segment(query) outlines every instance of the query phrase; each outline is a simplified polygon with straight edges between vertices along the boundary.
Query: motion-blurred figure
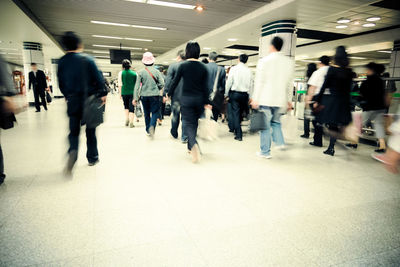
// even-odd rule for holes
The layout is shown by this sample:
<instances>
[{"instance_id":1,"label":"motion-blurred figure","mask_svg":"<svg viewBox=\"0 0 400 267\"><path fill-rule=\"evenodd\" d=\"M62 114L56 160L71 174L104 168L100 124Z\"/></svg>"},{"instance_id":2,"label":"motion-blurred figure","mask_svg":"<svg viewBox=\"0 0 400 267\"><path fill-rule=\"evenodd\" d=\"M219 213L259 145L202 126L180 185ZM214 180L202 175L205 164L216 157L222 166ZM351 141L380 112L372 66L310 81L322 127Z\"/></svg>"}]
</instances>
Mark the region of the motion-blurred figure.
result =
<instances>
[{"instance_id":1,"label":"motion-blurred figure","mask_svg":"<svg viewBox=\"0 0 400 267\"><path fill-rule=\"evenodd\" d=\"M135 90L134 102L136 106L140 98L143 106L146 128L146 132L149 137L153 139L159 115L160 105L160 92L164 87L164 80L160 72L154 67L155 59L151 52L147 52L143 54L142 63L144 64L145 68L139 71L139 80L141 84L141 89L136 92ZM141 92L139 97L139 91Z\"/></svg>"},{"instance_id":2,"label":"motion-blurred figure","mask_svg":"<svg viewBox=\"0 0 400 267\"><path fill-rule=\"evenodd\" d=\"M199 119L204 112L204 109L212 109L209 98L208 77L209 73L205 65L199 61L200 51L200 47L198 43L193 41L187 42L185 57L187 61L180 63L176 75L172 81L169 90L169 94L172 99L174 97L177 87L182 78L183 82L182 95L180 99L182 116L185 127L185 132L188 137L188 149L191 154L193 163L196 163L200 161L201 153L196 139Z\"/></svg>"},{"instance_id":3,"label":"motion-blurred figure","mask_svg":"<svg viewBox=\"0 0 400 267\"><path fill-rule=\"evenodd\" d=\"M323 56L318 60L320 61L319 65L319 69L313 73L308 81L309 86L306 98L306 102L310 107L311 110L313 110L312 103L314 96L318 95L323 84L325 80L327 72L329 68L330 58L327 56ZM321 125L317 122L315 118L312 121L314 128L314 133L313 142L310 142L310 145L316 146L321 148L323 144L323 129ZM312 111L313 115L315 116L314 111Z\"/></svg>"},{"instance_id":4,"label":"motion-blurred figure","mask_svg":"<svg viewBox=\"0 0 400 267\"><path fill-rule=\"evenodd\" d=\"M59 87L67 101L67 113L69 117L69 124L70 132L68 137L69 141L69 147L68 151L69 157L66 168L66 174L70 174L75 164L78 155L79 137L82 121L85 102L88 96L95 95L101 97L105 104L107 92L104 87L104 80L93 59L87 55L82 54L83 49L83 45L79 36L72 32L66 32L62 37L61 41L67 53L59 60L58 69L58 75ZM99 161L97 145L96 128L90 128L86 127L87 151L86 155L90 166L96 165Z\"/></svg>"},{"instance_id":5,"label":"motion-blurred figure","mask_svg":"<svg viewBox=\"0 0 400 267\"><path fill-rule=\"evenodd\" d=\"M48 90L47 86L46 77L45 73L41 70L40 69L39 71L36 63L31 63L31 72L29 72L29 91L33 86L33 90L35 102L36 112L40 112L40 105L43 105L44 110L47 110L46 97L45 91ZM41 104L40 102L41 99Z\"/></svg>"},{"instance_id":6,"label":"motion-blurred figure","mask_svg":"<svg viewBox=\"0 0 400 267\"><path fill-rule=\"evenodd\" d=\"M271 157L271 139L276 143L277 147L281 149L285 147L285 143L282 131L280 119L284 108L288 110L293 108L291 100L293 92L294 63L291 59L280 52L283 45L283 40L279 37L274 37L271 42L269 49L269 55L259 60L257 67L254 87L254 91L252 97L252 108L259 109L265 113L267 122L267 129L260 132L260 147L261 151L256 154L261 157L269 159Z\"/></svg>"},{"instance_id":7,"label":"motion-blurred figure","mask_svg":"<svg viewBox=\"0 0 400 267\"><path fill-rule=\"evenodd\" d=\"M314 108L319 111L317 118L319 123L327 125L329 129L332 133L339 133L343 132L344 128L352 122L350 99L350 93L352 85L353 72L349 67L349 60L344 46L340 46L336 48L336 52L334 58L334 65L329 67L325 81L318 95L313 98L317 101L314 104ZM329 148L323 153L325 154L333 156L335 152L334 148L336 141L336 137L331 134Z\"/></svg>"},{"instance_id":8,"label":"motion-blurred figure","mask_svg":"<svg viewBox=\"0 0 400 267\"><path fill-rule=\"evenodd\" d=\"M245 54L239 55L239 62L236 66L232 67L229 73L225 91L225 97L228 97L231 105L231 111L229 115L232 116L228 119L233 121L233 127L235 136L235 140L242 141L243 134L242 131L241 124L243 113L246 109L248 105L249 99L249 93L251 89L252 83L252 75L251 71L246 64L248 60L248 56Z\"/></svg>"},{"instance_id":9,"label":"motion-blurred figure","mask_svg":"<svg viewBox=\"0 0 400 267\"><path fill-rule=\"evenodd\" d=\"M308 139L310 135L310 125L311 119L310 121L311 107L310 108L309 103L306 102L305 104L304 115L304 134L300 136L300 137ZM308 81L312 75L317 69L317 65L314 63L309 63L307 66L306 77L306 81ZM307 95L309 90L310 85L307 82Z\"/></svg>"},{"instance_id":10,"label":"motion-blurred figure","mask_svg":"<svg viewBox=\"0 0 400 267\"><path fill-rule=\"evenodd\" d=\"M0 55L0 113L1 111L0 118L0 124L2 128L9 128L5 126L12 124L15 120L14 114L16 111L16 107L11 97L17 93L14 87L11 74L8 70L7 64ZM1 143L0 144L0 186L4 181L6 177L4 171L4 161Z\"/></svg>"},{"instance_id":11,"label":"motion-blurred figure","mask_svg":"<svg viewBox=\"0 0 400 267\"><path fill-rule=\"evenodd\" d=\"M209 72L208 79L208 86L213 108L212 107L213 117L215 121L217 121L223 107L225 87L226 85L226 72L224 67L218 66L216 62L218 58L218 54L215 52L210 52L208 59L209 63L206 66Z\"/></svg>"},{"instance_id":12,"label":"motion-blurred figure","mask_svg":"<svg viewBox=\"0 0 400 267\"><path fill-rule=\"evenodd\" d=\"M181 108L180 99L182 95L183 84L183 80L181 79L178 84L175 90L174 95L171 100L172 104L171 131L170 132L173 138L178 139L178 131L179 125L181 118ZM176 62L169 66L167 75L165 83L165 92L169 97L170 95L169 93L172 81L175 79L180 63L184 61L185 57L185 52L182 50L180 50L177 55ZM187 141L187 136L186 136L183 122L182 121L181 132L182 132L181 137L181 141L186 144Z\"/></svg>"}]
</instances>

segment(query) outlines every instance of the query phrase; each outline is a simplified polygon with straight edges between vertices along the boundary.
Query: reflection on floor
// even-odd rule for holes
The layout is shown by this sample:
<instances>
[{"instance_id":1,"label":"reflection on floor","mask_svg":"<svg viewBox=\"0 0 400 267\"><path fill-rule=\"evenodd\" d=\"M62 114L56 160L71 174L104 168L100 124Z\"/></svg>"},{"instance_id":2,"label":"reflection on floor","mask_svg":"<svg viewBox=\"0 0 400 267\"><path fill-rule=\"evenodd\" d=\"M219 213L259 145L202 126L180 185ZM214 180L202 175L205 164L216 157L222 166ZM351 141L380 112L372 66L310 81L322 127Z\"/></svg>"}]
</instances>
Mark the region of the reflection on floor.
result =
<instances>
[{"instance_id":1,"label":"reflection on floor","mask_svg":"<svg viewBox=\"0 0 400 267\"><path fill-rule=\"evenodd\" d=\"M14 130L3 131L1 139L6 159L7 181L0 188L0 266L174 266L214 266L218 267L251 266L400 266L400 177L386 173L380 164L370 158L373 147L361 146L358 151L348 154L339 148L335 157L324 156L321 149L310 147L307 140L300 140L297 120L290 118L284 118L285 132L289 144L288 151L273 151L273 159L267 160L254 157L258 147L258 136L245 136L244 142L236 142L227 132L226 125L221 125L222 139L213 143L200 143L205 159L198 165L191 164L185 146L169 137L169 122L157 129L155 141L150 141L144 134L142 121L134 129L124 128L122 104L118 98L111 98L107 109L107 122L98 130L100 157L100 164L92 168L86 165L84 145L81 149L79 162L73 180L64 179L61 174L65 159L67 124L63 99L51 104L49 112L34 113L32 109L18 117L20 124Z\"/></svg>"}]
</instances>

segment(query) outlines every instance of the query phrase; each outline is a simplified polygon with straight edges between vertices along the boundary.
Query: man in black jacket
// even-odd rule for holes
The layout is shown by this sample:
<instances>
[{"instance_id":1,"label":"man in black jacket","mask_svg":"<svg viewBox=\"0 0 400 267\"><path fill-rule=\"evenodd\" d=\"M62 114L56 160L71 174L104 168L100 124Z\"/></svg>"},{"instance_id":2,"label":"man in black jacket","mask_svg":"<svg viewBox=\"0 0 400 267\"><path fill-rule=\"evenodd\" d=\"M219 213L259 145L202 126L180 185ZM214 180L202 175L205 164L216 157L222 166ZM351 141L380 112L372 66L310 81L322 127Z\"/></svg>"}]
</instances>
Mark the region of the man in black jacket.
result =
<instances>
[{"instance_id":1,"label":"man in black jacket","mask_svg":"<svg viewBox=\"0 0 400 267\"><path fill-rule=\"evenodd\" d=\"M46 77L45 73L37 68L37 64L35 63L31 63L31 70L32 70L29 74L29 91L33 86L33 90L35 102L36 112L40 112L40 105L39 96L41 100L41 103L46 111L47 107L45 95L45 90L47 90L47 86Z\"/></svg>"},{"instance_id":2,"label":"man in black jacket","mask_svg":"<svg viewBox=\"0 0 400 267\"><path fill-rule=\"evenodd\" d=\"M95 95L102 98L104 104L106 100L107 91L105 90L105 86L103 78L94 61L91 57L81 53L84 49L80 38L74 32L66 32L62 38L62 43L67 53L59 60L58 67L58 74L59 87L67 101L67 113L70 120L69 124L70 132L68 137L70 145L68 152L69 156L66 169L66 174L70 175L77 158L79 141L79 136L83 114L84 104L86 97L91 95ZM98 155L96 132L96 128L90 128L86 127L87 147L87 159L91 167L99 162Z\"/></svg>"},{"instance_id":3,"label":"man in black jacket","mask_svg":"<svg viewBox=\"0 0 400 267\"><path fill-rule=\"evenodd\" d=\"M209 62L206 66L208 70L209 74L208 86L212 103L213 109L212 107L213 117L216 122L222 110L224 101L224 97L226 81L226 72L224 67L218 66L216 62L218 58L218 54L215 52L211 52L208 58Z\"/></svg>"},{"instance_id":4,"label":"man in black jacket","mask_svg":"<svg viewBox=\"0 0 400 267\"><path fill-rule=\"evenodd\" d=\"M171 128L170 132L173 138L178 139L178 130L180 121L181 113L180 97L182 93L183 80L181 80L175 90L175 94L171 100L172 102L172 109ZM184 50L180 50L177 55L176 63L170 65L168 69L167 76L165 80L165 93L168 95L169 90L171 86L171 84L175 77L180 64L184 60L185 54ZM183 143L187 143L187 137L184 132L184 126L182 121L182 134L181 139Z\"/></svg>"}]
</instances>

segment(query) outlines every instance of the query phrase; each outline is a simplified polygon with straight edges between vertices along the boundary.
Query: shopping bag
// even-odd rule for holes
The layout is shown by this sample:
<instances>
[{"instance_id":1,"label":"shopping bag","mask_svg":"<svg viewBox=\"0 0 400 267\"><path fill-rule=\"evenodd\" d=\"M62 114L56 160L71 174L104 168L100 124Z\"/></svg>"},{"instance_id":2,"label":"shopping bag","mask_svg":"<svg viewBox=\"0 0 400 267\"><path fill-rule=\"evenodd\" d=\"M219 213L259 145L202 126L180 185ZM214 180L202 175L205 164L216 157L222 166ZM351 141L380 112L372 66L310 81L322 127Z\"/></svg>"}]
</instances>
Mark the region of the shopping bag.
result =
<instances>
[{"instance_id":1,"label":"shopping bag","mask_svg":"<svg viewBox=\"0 0 400 267\"><path fill-rule=\"evenodd\" d=\"M141 101L138 101L138 102L135 108L135 115L137 118L141 118L143 115L143 110L142 106Z\"/></svg>"},{"instance_id":2,"label":"shopping bag","mask_svg":"<svg viewBox=\"0 0 400 267\"><path fill-rule=\"evenodd\" d=\"M206 108L205 113L205 117L200 119L199 120L198 137L205 140L209 141L213 141L218 139L218 123L212 119L212 111Z\"/></svg>"},{"instance_id":3,"label":"shopping bag","mask_svg":"<svg viewBox=\"0 0 400 267\"><path fill-rule=\"evenodd\" d=\"M252 110L252 112L250 118L250 132L254 133L257 132L268 129L267 128L267 125L266 116L264 112L257 110Z\"/></svg>"},{"instance_id":4,"label":"shopping bag","mask_svg":"<svg viewBox=\"0 0 400 267\"><path fill-rule=\"evenodd\" d=\"M47 90L46 92L46 101L47 103L51 103L52 102L52 98L49 92Z\"/></svg>"}]
</instances>

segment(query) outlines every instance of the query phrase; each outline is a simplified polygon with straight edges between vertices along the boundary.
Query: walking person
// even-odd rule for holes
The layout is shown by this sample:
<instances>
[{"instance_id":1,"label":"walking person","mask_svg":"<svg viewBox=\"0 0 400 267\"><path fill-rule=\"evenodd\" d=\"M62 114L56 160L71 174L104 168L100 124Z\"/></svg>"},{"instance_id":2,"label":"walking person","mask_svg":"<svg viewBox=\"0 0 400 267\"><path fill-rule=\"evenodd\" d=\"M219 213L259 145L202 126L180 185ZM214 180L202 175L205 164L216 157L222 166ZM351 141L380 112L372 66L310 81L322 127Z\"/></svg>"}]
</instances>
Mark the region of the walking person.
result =
<instances>
[{"instance_id":1,"label":"walking person","mask_svg":"<svg viewBox=\"0 0 400 267\"><path fill-rule=\"evenodd\" d=\"M243 135L241 125L243 113L246 109L248 105L249 101L249 93L251 89L252 83L252 74L250 69L246 65L248 58L247 54L243 54L239 56L239 62L236 66L232 67L229 73L227 82L226 84L225 97L228 97L231 105L231 110L230 114L232 118L228 118L233 121L233 125L235 137L234 139L238 141L242 141Z\"/></svg>"},{"instance_id":2,"label":"walking person","mask_svg":"<svg viewBox=\"0 0 400 267\"><path fill-rule=\"evenodd\" d=\"M351 123L352 119L351 111L350 94L352 86L353 73L349 65L349 60L344 46L340 46L336 48L336 52L334 58L334 65L329 67L324 83L319 93L314 98L315 102L313 107L320 110L317 117L318 122L326 125L331 132L330 143L328 149L323 153L329 155L334 156L335 152L334 148L336 141L335 133L339 133L343 132L344 128Z\"/></svg>"},{"instance_id":3,"label":"walking person","mask_svg":"<svg viewBox=\"0 0 400 267\"><path fill-rule=\"evenodd\" d=\"M82 53L83 49L83 45L79 36L72 32L67 32L62 36L61 41L67 53L59 60L58 67L58 77L59 87L67 102L67 113L69 117L69 126L70 132L68 137L69 141L69 147L68 151L69 157L65 171L67 175L70 175L77 159L78 154L79 138L83 116L84 104L88 96L95 95L102 98L103 104L105 104L107 92L104 87L104 80L93 59L89 56ZM90 166L93 166L99 162L99 158L97 146L96 128L90 128L86 127L87 149L86 156Z\"/></svg>"},{"instance_id":4,"label":"walking person","mask_svg":"<svg viewBox=\"0 0 400 267\"><path fill-rule=\"evenodd\" d=\"M210 52L208 59L209 62L206 66L208 70L209 74L208 81L208 86L209 94L211 99L213 115L214 120L217 121L223 107L225 87L226 87L226 72L224 67L218 66L216 62L218 58L218 54L215 52Z\"/></svg>"},{"instance_id":5,"label":"walking person","mask_svg":"<svg viewBox=\"0 0 400 267\"><path fill-rule=\"evenodd\" d=\"M182 78L183 83L182 88L182 94L180 98L181 109L183 121L185 128L185 132L188 137L188 149L192 157L192 161L196 163L200 161L201 153L196 139L199 119L204 112L204 109L212 109L209 98L208 77L209 73L204 63L199 61L200 51L200 47L198 43L194 41L189 41L186 46L186 53L185 55L186 61L180 63L176 74L169 89L169 97L174 98L178 84Z\"/></svg>"},{"instance_id":6,"label":"walking person","mask_svg":"<svg viewBox=\"0 0 400 267\"><path fill-rule=\"evenodd\" d=\"M305 104L304 117L304 121L303 119L304 125L304 134L300 136L300 137L308 139L310 135L310 122L311 122L310 118L311 108L307 102ZM317 67L315 63L310 63L307 65L306 80L307 81L308 81L312 75L317 69ZM309 84L307 84L307 94L309 89Z\"/></svg>"},{"instance_id":7,"label":"walking person","mask_svg":"<svg viewBox=\"0 0 400 267\"><path fill-rule=\"evenodd\" d=\"M146 128L146 132L149 137L154 138L154 135L157 123L157 119L159 118L160 103L159 99L160 95L160 91L164 88L164 80L160 72L154 67L155 59L151 52L147 52L143 54L142 62L144 65L146 67L139 72L139 81L141 84L141 89L134 92L134 105L137 105L139 100L139 90L140 92L140 98L143 106L144 112L145 122Z\"/></svg>"},{"instance_id":8,"label":"walking person","mask_svg":"<svg viewBox=\"0 0 400 267\"><path fill-rule=\"evenodd\" d=\"M182 95L183 82L181 78L175 90L173 98L171 99L172 111L171 124L171 128L170 132L172 137L176 139L178 138L178 130L181 118L181 108L180 99ZM185 52L182 50L180 50L177 55L176 62L170 65L168 71L165 83L165 94L169 95L171 84L174 79L176 75L181 62L183 62L185 57ZM181 131L181 140L184 144L187 142L187 137L185 133L184 125L182 122Z\"/></svg>"},{"instance_id":9,"label":"walking person","mask_svg":"<svg viewBox=\"0 0 400 267\"><path fill-rule=\"evenodd\" d=\"M259 109L265 113L266 119L267 129L260 132L260 147L261 151L256 154L263 158L271 159L271 138L276 144L278 148L284 148L285 144L281 126L280 118L282 114L282 109L292 109L293 105L291 100L293 93L293 87L294 63L291 59L280 52L283 45L283 40L279 37L274 37L271 42L269 49L269 55L259 60L257 67L254 87L254 91L252 97L252 108Z\"/></svg>"},{"instance_id":10,"label":"walking person","mask_svg":"<svg viewBox=\"0 0 400 267\"><path fill-rule=\"evenodd\" d=\"M329 68L330 61L330 57L325 55L319 58L319 67L311 76L308 81L308 90L306 98L306 103L311 109L314 116L315 114L312 106L313 102L313 97L318 95L323 84L325 80L327 72ZM312 121L314 129L314 134L313 141L309 145L320 147L322 147L323 143L323 127L319 124L315 118Z\"/></svg>"},{"instance_id":11,"label":"walking person","mask_svg":"<svg viewBox=\"0 0 400 267\"><path fill-rule=\"evenodd\" d=\"M138 78L136 72L131 70L131 63L128 59L122 60L122 65L124 69L121 74L121 80L122 84L120 92L123 102L125 111L126 119L125 126L132 128L134 127L134 116L135 118L134 111L133 98L134 92L138 90L139 86Z\"/></svg>"},{"instance_id":12,"label":"walking person","mask_svg":"<svg viewBox=\"0 0 400 267\"><path fill-rule=\"evenodd\" d=\"M45 73L41 70L39 70L36 63L31 63L31 72L29 72L29 91L32 87L33 88L34 98L36 110L36 112L40 112L41 108L40 107L41 104L45 110L47 110L46 96L45 91L48 90Z\"/></svg>"}]
</instances>

